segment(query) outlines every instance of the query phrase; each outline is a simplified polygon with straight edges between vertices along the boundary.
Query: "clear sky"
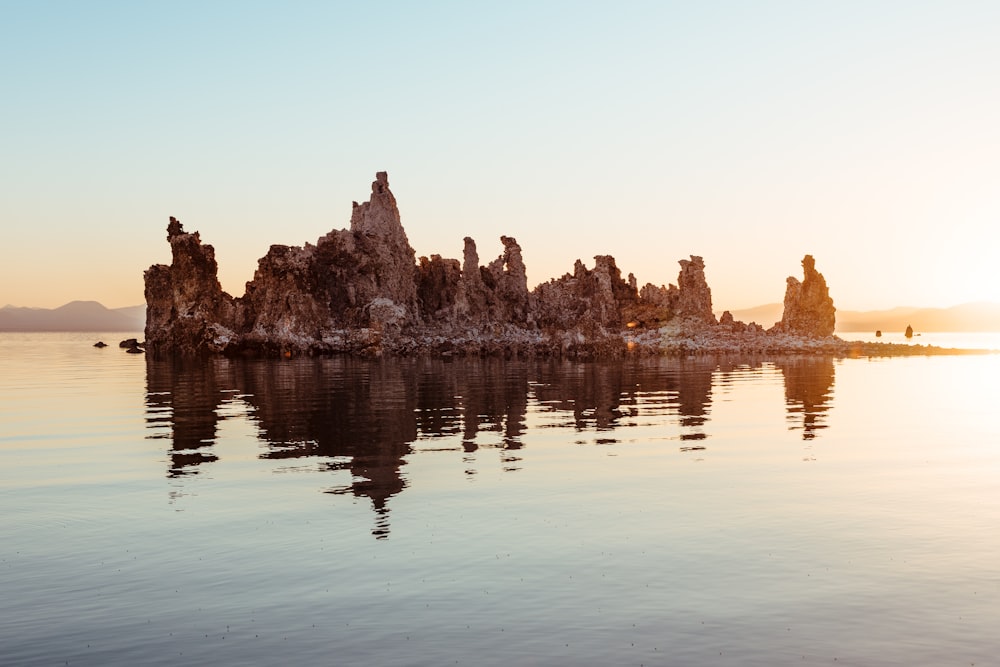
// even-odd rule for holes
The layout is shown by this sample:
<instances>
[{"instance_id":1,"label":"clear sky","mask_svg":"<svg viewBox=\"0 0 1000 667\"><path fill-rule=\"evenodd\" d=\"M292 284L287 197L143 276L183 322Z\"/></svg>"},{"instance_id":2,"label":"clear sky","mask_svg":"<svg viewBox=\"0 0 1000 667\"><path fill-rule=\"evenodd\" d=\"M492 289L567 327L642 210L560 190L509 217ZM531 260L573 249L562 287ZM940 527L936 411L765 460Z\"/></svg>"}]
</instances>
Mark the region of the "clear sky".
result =
<instances>
[{"instance_id":1,"label":"clear sky","mask_svg":"<svg viewBox=\"0 0 1000 667\"><path fill-rule=\"evenodd\" d=\"M1000 297L1000 2L986 2L582 2L145 2L0 0L0 304L51 307L82 298L115 307L144 303L142 273L150 264L170 262L165 228L171 214L215 247L224 289L238 296L271 243L298 245L349 224L352 200L367 200L375 171L386 170L415 252L461 258L463 236L475 237L483 264L501 253L500 235L516 236L522 247L531 286L571 270L575 259L610 253L642 283L674 283L681 257L702 255L716 308L740 309L783 299L786 275L801 276L801 256L813 253L838 308L863 310L898 306L945 306Z\"/></svg>"}]
</instances>

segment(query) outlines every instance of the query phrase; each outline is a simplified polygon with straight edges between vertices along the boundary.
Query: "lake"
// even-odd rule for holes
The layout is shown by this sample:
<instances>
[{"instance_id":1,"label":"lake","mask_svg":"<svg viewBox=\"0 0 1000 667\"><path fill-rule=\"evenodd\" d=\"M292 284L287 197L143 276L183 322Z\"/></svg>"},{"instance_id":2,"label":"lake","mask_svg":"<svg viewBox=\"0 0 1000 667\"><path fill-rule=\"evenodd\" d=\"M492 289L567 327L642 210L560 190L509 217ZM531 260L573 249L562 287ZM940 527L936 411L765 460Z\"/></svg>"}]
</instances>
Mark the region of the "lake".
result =
<instances>
[{"instance_id":1,"label":"lake","mask_svg":"<svg viewBox=\"0 0 1000 667\"><path fill-rule=\"evenodd\" d=\"M702 357L583 363L543 360L319 359L164 362L126 353L115 344L131 334L0 334L0 665L986 665L1000 656L1000 386L1000 355L836 359L827 357ZM112 347L92 348L99 337Z\"/></svg>"}]
</instances>

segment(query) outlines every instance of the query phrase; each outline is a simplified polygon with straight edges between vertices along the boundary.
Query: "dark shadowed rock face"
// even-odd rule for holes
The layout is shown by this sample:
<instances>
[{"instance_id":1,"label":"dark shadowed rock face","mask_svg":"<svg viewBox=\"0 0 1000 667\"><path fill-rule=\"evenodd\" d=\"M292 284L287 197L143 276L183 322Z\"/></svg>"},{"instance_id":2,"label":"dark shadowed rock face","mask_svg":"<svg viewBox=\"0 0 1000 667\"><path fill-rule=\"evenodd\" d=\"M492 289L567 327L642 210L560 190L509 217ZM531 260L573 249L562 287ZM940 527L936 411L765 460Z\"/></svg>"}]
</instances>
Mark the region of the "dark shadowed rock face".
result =
<instances>
[{"instance_id":1,"label":"dark shadowed rock face","mask_svg":"<svg viewBox=\"0 0 1000 667\"><path fill-rule=\"evenodd\" d=\"M641 323L650 321L655 322L667 321L676 318L687 321L696 326L717 324L712 309L711 291L705 278L705 264L701 257L692 255L689 260L679 260L681 269L678 275L677 285L658 286L648 283L638 292L638 306L635 310L634 319Z\"/></svg>"},{"instance_id":2,"label":"dark shadowed rock face","mask_svg":"<svg viewBox=\"0 0 1000 667\"><path fill-rule=\"evenodd\" d=\"M429 260L426 256L420 258L417 273L417 294L421 312L427 321L455 324L460 318L469 314L469 308L465 285L465 277L458 259L444 259L435 253Z\"/></svg>"},{"instance_id":3,"label":"dark shadowed rock face","mask_svg":"<svg viewBox=\"0 0 1000 667\"><path fill-rule=\"evenodd\" d=\"M595 256L595 265L593 269L587 269L580 260L576 261L573 273L537 286L533 292L537 323L544 329L561 331L578 330L588 336L622 329L625 324L626 309L638 302L638 295L633 286L623 280L613 257L604 255Z\"/></svg>"},{"instance_id":4,"label":"dark shadowed rock face","mask_svg":"<svg viewBox=\"0 0 1000 667\"><path fill-rule=\"evenodd\" d=\"M810 337L832 336L835 328L835 309L824 278L815 268L815 259L810 255L806 255L802 261L805 276L801 282L793 277L788 276L782 320L774 326L774 330Z\"/></svg>"},{"instance_id":5,"label":"dark shadowed rock face","mask_svg":"<svg viewBox=\"0 0 1000 667\"><path fill-rule=\"evenodd\" d=\"M503 253L489 264L481 274L488 289L488 301L489 321L499 323L507 323L524 326L533 324L531 312L529 291L527 285L526 268L522 258L521 248L514 238L501 235L500 240L503 245Z\"/></svg>"},{"instance_id":6,"label":"dark shadowed rock face","mask_svg":"<svg viewBox=\"0 0 1000 667\"><path fill-rule=\"evenodd\" d=\"M705 265L702 257L692 255L689 260L678 260L681 267L678 277L677 289L672 284L668 292L668 301L674 317L687 318L701 322L715 324L716 320L712 310L712 304L711 291L707 283L705 275Z\"/></svg>"},{"instance_id":7,"label":"dark shadowed rock face","mask_svg":"<svg viewBox=\"0 0 1000 667\"><path fill-rule=\"evenodd\" d=\"M404 320L408 323L415 322L419 317L416 286L414 278L415 253L409 243L402 225L395 198L389 189L386 172L378 172L372 186L372 194L369 201L353 207L350 232L354 236L355 248L353 260L357 263L355 267L364 273L367 280L357 286L361 301L370 304L373 299L389 300L405 310Z\"/></svg>"},{"instance_id":8,"label":"dark shadowed rock face","mask_svg":"<svg viewBox=\"0 0 1000 667\"><path fill-rule=\"evenodd\" d=\"M521 250L515 239L504 236L500 238L504 252L487 266L480 266L476 243L466 236L463 263L455 259L445 259L438 255L420 258L416 271L417 292L421 315L420 323L426 326L442 328L452 333L457 330L478 330L499 325L512 325L531 328L533 324L533 312Z\"/></svg>"},{"instance_id":9,"label":"dark shadowed rock face","mask_svg":"<svg viewBox=\"0 0 1000 667\"><path fill-rule=\"evenodd\" d=\"M234 298L220 289L213 246L201 243L198 233L186 233L178 220L170 218L168 233L172 264L151 266L144 275L147 306L146 349L154 355L219 353L272 355L435 351L473 353L623 354L626 349L688 353L694 350L768 348L762 327L735 322L729 314L717 325L701 256L681 261L677 284L659 288L647 283L640 291L634 274L625 279L612 256L598 255L591 270L578 260L572 272L529 290L521 249L514 237L501 236L502 254L482 267L475 241L465 237L462 261L435 256L417 258L408 240L385 172L377 173L368 202L354 203L349 229L334 230L304 247L273 245L260 261L243 297ZM833 332L833 308L823 279L807 255L803 283L790 277L780 332L824 337Z\"/></svg>"},{"instance_id":10,"label":"dark shadowed rock face","mask_svg":"<svg viewBox=\"0 0 1000 667\"><path fill-rule=\"evenodd\" d=\"M324 300L322 315L329 318L322 328L398 327L416 322L419 317L415 271L415 254L403 229L395 199L388 187L387 173L379 171L372 185L372 193L368 202L353 205L350 230L333 230L319 240L314 248L307 244L306 249L312 251L317 294Z\"/></svg>"},{"instance_id":11,"label":"dark shadowed rock face","mask_svg":"<svg viewBox=\"0 0 1000 667\"><path fill-rule=\"evenodd\" d=\"M265 346L272 344L278 347L286 347L289 341L319 339L331 322L330 299L321 265L317 261L316 247L307 244L304 248L279 245L272 245L267 255L260 260L253 280L247 283L245 296L240 300L240 330L245 341Z\"/></svg>"},{"instance_id":12,"label":"dark shadowed rock face","mask_svg":"<svg viewBox=\"0 0 1000 667\"><path fill-rule=\"evenodd\" d=\"M145 293L147 304L147 320L145 330L147 346L158 351L189 353L221 353L233 339L236 314L235 302L231 296L223 291L217 277L217 267L213 246L201 243L198 233L185 233L180 222L171 216L168 227L168 240L171 246L172 262L170 266L154 265L145 272Z\"/></svg>"}]
</instances>

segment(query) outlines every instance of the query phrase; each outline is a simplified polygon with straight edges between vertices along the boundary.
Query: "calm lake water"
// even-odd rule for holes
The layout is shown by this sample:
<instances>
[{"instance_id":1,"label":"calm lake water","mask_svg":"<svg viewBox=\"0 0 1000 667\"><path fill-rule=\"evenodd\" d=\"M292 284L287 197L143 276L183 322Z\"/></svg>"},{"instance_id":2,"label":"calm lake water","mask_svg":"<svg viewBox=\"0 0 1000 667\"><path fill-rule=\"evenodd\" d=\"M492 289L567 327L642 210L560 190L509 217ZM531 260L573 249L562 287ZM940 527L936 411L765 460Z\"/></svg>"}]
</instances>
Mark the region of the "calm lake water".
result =
<instances>
[{"instance_id":1,"label":"calm lake water","mask_svg":"<svg viewBox=\"0 0 1000 667\"><path fill-rule=\"evenodd\" d=\"M212 360L195 365L157 362L117 349L116 341L135 334L0 334L0 665L987 665L1000 657L1000 355L863 359L804 357L659 359L602 363L483 360ZM99 336L113 347L91 348Z\"/></svg>"}]
</instances>

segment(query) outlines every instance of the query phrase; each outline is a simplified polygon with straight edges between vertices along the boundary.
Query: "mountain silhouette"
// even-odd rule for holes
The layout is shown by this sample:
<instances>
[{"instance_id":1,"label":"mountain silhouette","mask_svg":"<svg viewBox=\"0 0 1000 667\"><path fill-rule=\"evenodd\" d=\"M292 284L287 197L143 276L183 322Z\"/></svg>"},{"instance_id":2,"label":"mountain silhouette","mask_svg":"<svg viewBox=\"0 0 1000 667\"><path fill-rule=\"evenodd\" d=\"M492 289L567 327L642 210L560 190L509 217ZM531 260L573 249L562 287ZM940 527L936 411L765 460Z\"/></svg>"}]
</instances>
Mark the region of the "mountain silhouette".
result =
<instances>
[{"instance_id":1,"label":"mountain silhouette","mask_svg":"<svg viewBox=\"0 0 1000 667\"><path fill-rule=\"evenodd\" d=\"M845 332L902 331L910 324L916 331L981 332L1000 331L1000 303L978 302L963 304L947 308L898 307L884 310L862 311L836 310L836 329L838 333ZM730 311L734 318L746 322L755 322L767 328L781 320L783 306L779 302L746 309Z\"/></svg>"},{"instance_id":2,"label":"mountain silhouette","mask_svg":"<svg viewBox=\"0 0 1000 667\"><path fill-rule=\"evenodd\" d=\"M131 332L142 331L145 325L145 305L111 309L95 301L74 301L54 309L6 306L0 308L0 331L15 332L89 331Z\"/></svg>"},{"instance_id":3,"label":"mountain silhouette","mask_svg":"<svg viewBox=\"0 0 1000 667\"><path fill-rule=\"evenodd\" d=\"M950 331L955 332L1000 331L1000 303L976 302L945 308L898 307L891 309L867 311L836 310L837 332L903 331L908 324L918 331ZM53 309L7 306L0 308L0 331L14 332L51 331L115 331L138 332L144 330L146 305L110 309L96 301L73 301ZM783 306L778 302L750 308L730 311L735 319L746 322L755 322L767 328L781 320Z\"/></svg>"}]
</instances>

